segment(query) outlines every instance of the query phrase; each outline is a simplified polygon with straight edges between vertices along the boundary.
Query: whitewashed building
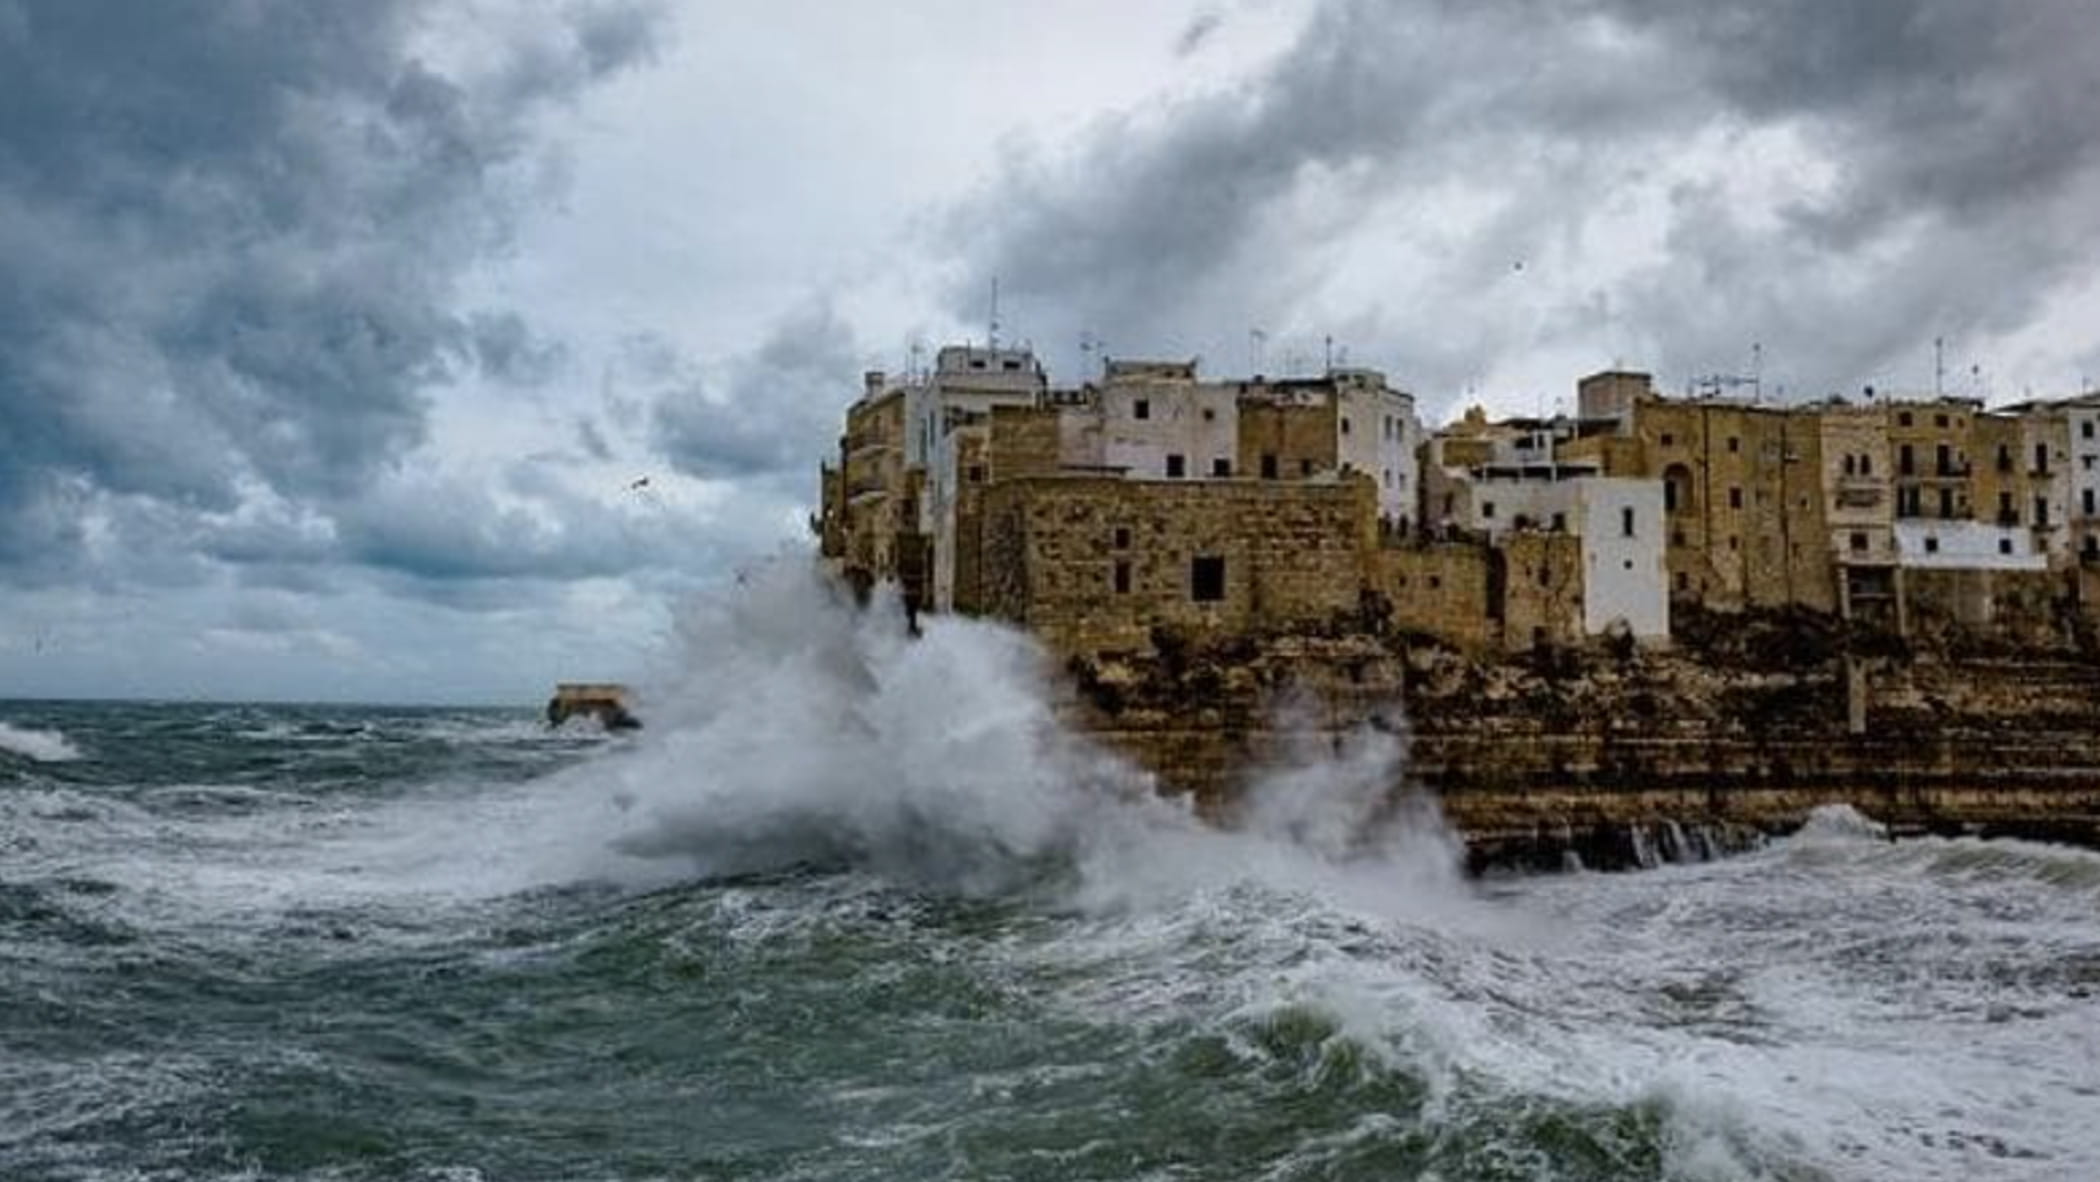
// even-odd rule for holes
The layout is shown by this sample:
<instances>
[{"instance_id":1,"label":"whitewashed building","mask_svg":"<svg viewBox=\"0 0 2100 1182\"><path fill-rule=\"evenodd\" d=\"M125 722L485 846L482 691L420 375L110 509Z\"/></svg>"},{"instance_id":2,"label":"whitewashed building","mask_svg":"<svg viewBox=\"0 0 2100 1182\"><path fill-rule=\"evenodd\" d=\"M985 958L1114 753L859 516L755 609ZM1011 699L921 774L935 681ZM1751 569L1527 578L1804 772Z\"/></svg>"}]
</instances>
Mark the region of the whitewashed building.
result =
<instances>
[{"instance_id":1,"label":"whitewashed building","mask_svg":"<svg viewBox=\"0 0 2100 1182\"><path fill-rule=\"evenodd\" d=\"M1636 638L1656 642L1669 636L1668 578L1665 563L1666 527L1662 481L1654 479L1572 475L1561 480L1491 475L1463 483L1467 527L1499 543L1510 531L1531 530L1572 533L1580 540L1583 570L1583 614L1585 631L1595 636L1622 622Z\"/></svg>"},{"instance_id":2,"label":"whitewashed building","mask_svg":"<svg viewBox=\"0 0 2100 1182\"><path fill-rule=\"evenodd\" d=\"M1404 531L1411 527L1418 512L1419 492L1418 452L1423 436L1412 393L1392 388L1381 372L1363 367L1334 370L1330 375L1338 405L1338 456L1343 472L1357 471L1370 475L1378 485L1380 517L1390 526Z\"/></svg>"},{"instance_id":3,"label":"whitewashed building","mask_svg":"<svg viewBox=\"0 0 2100 1182\"><path fill-rule=\"evenodd\" d=\"M1898 566L1907 568L2022 571L2048 569L2048 554L2036 545L2034 532L2024 526L1959 519L1898 518L1894 524Z\"/></svg>"}]
</instances>

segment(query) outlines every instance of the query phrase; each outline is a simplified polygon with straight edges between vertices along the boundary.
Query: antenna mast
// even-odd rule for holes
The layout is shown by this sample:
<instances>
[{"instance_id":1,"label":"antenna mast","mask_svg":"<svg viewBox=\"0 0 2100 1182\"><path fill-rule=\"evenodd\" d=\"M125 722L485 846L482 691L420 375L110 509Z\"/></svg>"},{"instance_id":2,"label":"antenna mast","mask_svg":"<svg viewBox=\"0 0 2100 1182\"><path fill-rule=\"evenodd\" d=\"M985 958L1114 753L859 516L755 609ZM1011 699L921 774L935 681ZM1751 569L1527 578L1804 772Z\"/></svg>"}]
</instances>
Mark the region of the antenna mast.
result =
<instances>
[{"instance_id":1,"label":"antenna mast","mask_svg":"<svg viewBox=\"0 0 2100 1182\"><path fill-rule=\"evenodd\" d=\"M996 352L998 347L999 319L998 303L999 299L999 278L995 274L990 280L990 294L988 336L988 351Z\"/></svg>"}]
</instances>

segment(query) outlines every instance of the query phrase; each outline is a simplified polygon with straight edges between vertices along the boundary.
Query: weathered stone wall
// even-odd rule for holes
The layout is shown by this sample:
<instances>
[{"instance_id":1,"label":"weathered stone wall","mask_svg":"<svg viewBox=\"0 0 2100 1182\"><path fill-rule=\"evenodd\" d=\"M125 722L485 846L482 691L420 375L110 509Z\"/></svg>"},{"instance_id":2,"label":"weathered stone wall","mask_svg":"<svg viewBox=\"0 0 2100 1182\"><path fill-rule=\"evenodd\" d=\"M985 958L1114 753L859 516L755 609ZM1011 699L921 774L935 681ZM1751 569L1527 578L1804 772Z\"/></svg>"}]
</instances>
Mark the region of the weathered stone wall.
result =
<instances>
[{"instance_id":1,"label":"weathered stone wall","mask_svg":"<svg viewBox=\"0 0 2100 1182\"><path fill-rule=\"evenodd\" d=\"M1298 480L1339 470L1338 406L1336 399L1296 400L1277 395L1250 393L1239 398L1239 437L1236 473L1260 479Z\"/></svg>"},{"instance_id":2,"label":"weathered stone wall","mask_svg":"<svg viewBox=\"0 0 2100 1182\"><path fill-rule=\"evenodd\" d=\"M1483 546L1468 542L1446 543L1420 542L1379 549L1372 553L1366 581L1373 595L1374 613L1393 631L1430 636L1467 649L1478 649L1499 640L1499 621L1491 619L1490 578L1490 552Z\"/></svg>"},{"instance_id":3,"label":"weathered stone wall","mask_svg":"<svg viewBox=\"0 0 2100 1182\"><path fill-rule=\"evenodd\" d=\"M1001 480L984 490L982 548L987 610L1028 627L1058 655L1149 648L1157 626L1207 636L1280 628L1319 628L1358 611L1366 556L1375 543L1375 490L1367 478L1323 482L1151 481L1067 476Z\"/></svg>"},{"instance_id":4,"label":"weathered stone wall","mask_svg":"<svg viewBox=\"0 0 2100 1182\"><path fill-rule=\"evenodd\" d=\"M1581 540L1573 534L1515 530L1504 537L1499 556L1503 566L1500 578L1502 641L1507 652L1523 652L1542 645L1573 645L1585 642L1583 558Z\"/></svg>"}]
</instances>

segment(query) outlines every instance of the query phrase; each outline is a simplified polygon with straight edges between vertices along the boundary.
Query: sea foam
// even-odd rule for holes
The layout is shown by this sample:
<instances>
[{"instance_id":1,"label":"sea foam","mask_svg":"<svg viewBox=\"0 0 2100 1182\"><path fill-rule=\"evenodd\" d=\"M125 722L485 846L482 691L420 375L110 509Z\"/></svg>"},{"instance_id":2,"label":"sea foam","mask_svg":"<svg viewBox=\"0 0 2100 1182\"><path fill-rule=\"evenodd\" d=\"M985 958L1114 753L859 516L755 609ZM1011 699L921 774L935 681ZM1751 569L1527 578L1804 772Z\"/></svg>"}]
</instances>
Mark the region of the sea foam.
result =
<instances>
[{"instance_id":1,"label":"sea foam","mask_svg":"<svg viewBox=\"0 0 2100 1182\"><path fill-rule=\"evenodd\" d=\"M60 730L21 728L0 721L0 751L38 762L65 762L82 758L82 753Z\"/></svg>"}]
</instances>

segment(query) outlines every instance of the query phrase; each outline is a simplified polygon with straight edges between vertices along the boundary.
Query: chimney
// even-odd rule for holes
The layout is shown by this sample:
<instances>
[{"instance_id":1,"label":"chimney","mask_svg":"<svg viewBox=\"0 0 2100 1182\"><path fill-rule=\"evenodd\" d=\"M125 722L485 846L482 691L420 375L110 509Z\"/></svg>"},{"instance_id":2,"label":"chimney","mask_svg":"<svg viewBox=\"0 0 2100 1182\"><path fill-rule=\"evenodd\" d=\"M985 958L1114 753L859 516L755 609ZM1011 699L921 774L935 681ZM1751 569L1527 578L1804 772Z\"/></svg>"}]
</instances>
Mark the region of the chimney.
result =
<instances>
[{"instance_id":1,"label":"chimney","mask_svg":"<svg viewBox=\"0 0 2100 1182\"><path fill-rule=\"evenodd\" d=\"M872 399L880 395L885 388L886 378L885 372L881 370L869 370L864 372L864 388L865 396Z\"/></svg>"}]
</instances>

